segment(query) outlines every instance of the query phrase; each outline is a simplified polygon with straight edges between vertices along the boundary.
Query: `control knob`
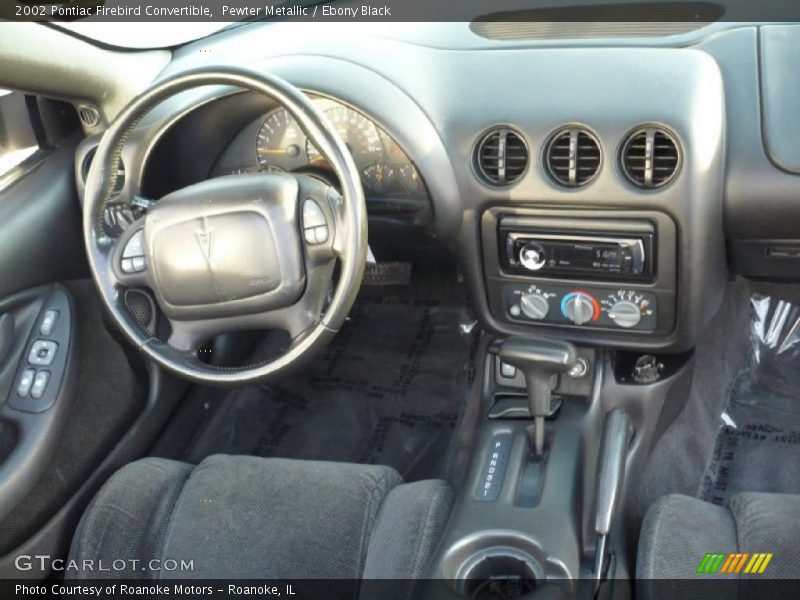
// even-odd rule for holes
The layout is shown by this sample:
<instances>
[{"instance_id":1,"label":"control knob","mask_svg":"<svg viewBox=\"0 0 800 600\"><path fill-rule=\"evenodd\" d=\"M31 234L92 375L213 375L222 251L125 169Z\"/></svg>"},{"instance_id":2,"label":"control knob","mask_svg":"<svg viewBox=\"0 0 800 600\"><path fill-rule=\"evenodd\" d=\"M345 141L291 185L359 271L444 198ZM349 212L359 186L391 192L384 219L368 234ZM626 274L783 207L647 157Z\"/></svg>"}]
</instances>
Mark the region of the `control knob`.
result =
<instances>
[{"instance_id":1,"label":"control knob","mask_svg":"<svg viewBox=\"0 0 800 600\"><path fill-rule=\"evenodd\" d=\"M522 312L529 318L535 320L540 320L546 317L549 311L549 301L543 296L536 293L529 293L521 296L520 301L520 307Z\"/></svg>"},{"instance_id":2,"label":"control knob","mask_svg":"<svg viewBox=\"0 0 800 600\"><path fill-rule=\"evenodd\" d=\"M561 305L563 315L577 325L581 325L590 321L598 317L599 313L599 306L597 300L586 292L571 292L563 297Z\"/></svg>"},{"instance_id":3,"label":"control knob","mask_svg":"<svg viewBox=\"0 0 800 600\"><path fill-rule=\"evenodd\" d=\"M522 247L519 254L519 261L528 270L536 271L542 268L545 264L545 253L542 247L537 244L529 243Z\"/></svg>"},{"instance_id":4,"label":"control knob","mask_svg":"<svg viewBox=\"0 0 800 600\"><path fill-rule=\"evenodd\" d=\"M621 300L612 305L608 311L608 315L616 325L625 328L631 328L636 326L641 320L641 310L639 306L633 302L628 300Z\"/></svg>"}]
</instances>

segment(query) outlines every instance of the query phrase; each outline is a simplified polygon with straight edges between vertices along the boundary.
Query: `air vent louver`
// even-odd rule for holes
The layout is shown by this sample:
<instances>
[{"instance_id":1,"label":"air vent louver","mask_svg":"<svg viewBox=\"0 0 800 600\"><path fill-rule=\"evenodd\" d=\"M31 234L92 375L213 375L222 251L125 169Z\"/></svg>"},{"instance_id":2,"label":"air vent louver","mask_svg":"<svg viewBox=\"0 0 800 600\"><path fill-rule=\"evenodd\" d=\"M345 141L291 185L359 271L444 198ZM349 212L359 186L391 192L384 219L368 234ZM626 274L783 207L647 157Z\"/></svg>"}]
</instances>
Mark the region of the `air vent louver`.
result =
<instances>
[{"instance_id":1,"label":"air vent louver","mask_svg":"<svg viewBox=\"0 0 800 600\"><path fill-rule=\"evenodd\" d=\"M100 115L98 110L92 106L81 105L78 109L79 118L82 124L87 127L94 127L100 124Z\"/></svg>"},{"instance_id":2,"label":"air vent louver","mask_svg":"<svg viewBox=\"0 0 800 600\"><path fill-rule=\"evenodd\" d=\"M663 187L673 180L677 173L680 165L680 155L677 144L671 135L662 129L654 128L645 128L636 131L629 136L623 147L621 155L621 162L622 170L630 181L636 186L649 189Z\"/></svg>"},{"instance_id":3,"label":"air vent louver","mask_svg":"<svg viewBox=\"0 0 800 600\"><path fill-rule=\"evenodd\" d=\"M522 137L508 128L499 128L491 131L483 136L476 149L475 158L476 169L487 182L494 185L509 185L518 179L527 169L529 156L526 144Z\"/></svg>"},{"instance_id":4,"label":"air vent louver","mask_svg":"<svg viewBox=\"0 0 800 600\"><path fill-rule=\"evenodd\" d=\"M89 171L98 147L94 147L86 154L83 160L81 168L81 173L84 185L88 177ZM120 159L120 161L118 169L116 182L114 188L114 193L120 192L124 186L125 180L125 170L124 165Z\"/></svg>"},{"instance_id":5,"label":"air vent louver","mask_svg":"<svg viewBox=\"0 0 800 600\"><path fill-rule=\"evenodd\" d=\"M594 136L582 129L576 128L569 128L556 133L546 147L546 163L548 171L554 180L560 184L569 187L580 187L590 182L599 171L601 163L601 151L598 143Z\"/></svg>"}]
</instances>

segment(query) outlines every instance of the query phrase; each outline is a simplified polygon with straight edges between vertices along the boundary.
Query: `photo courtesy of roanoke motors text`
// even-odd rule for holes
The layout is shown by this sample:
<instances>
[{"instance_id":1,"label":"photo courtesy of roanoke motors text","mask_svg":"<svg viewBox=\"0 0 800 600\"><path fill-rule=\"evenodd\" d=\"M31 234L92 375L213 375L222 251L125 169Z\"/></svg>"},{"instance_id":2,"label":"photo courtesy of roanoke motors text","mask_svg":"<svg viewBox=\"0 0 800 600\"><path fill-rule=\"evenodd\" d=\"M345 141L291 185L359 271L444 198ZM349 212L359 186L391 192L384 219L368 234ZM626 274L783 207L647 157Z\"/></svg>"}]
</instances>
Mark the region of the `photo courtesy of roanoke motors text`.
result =
<instances>
[{"instance_id":1,"label":"photo courtesy of roanoke motors text","mask_svg":"<svg viewBox=\"0 0 800 600\"><path fill-rule=\"evenodd\" d=\"M800 597L800 3L784 0L7 0L0 5L0 599L277 598L306 600L764 600Z\"/></svg>"}]
</instances>

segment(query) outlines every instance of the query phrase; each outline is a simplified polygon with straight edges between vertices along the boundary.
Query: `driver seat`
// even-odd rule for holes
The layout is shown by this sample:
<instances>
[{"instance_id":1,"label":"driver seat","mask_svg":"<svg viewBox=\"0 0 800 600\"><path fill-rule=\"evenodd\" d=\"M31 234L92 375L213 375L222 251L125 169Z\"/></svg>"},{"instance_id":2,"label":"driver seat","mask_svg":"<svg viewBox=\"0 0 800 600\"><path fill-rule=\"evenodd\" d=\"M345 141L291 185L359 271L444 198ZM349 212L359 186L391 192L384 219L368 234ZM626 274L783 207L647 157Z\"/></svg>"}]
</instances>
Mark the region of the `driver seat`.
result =
<instances>
[{"instance_id":1,"label":"driver seat","mask_svg":"<svg viewBox=\"0 0 800 600\"><path fill-rule=\"evenodd\" d=\"M106 566L121 558L131 565L122 570L67 572L72 579L122 578L155 579L175 578L274 579L379 579L412 580L427 577L431 556L446 524L452 504L452 493L445 481L433 480L404 484L397 470L384 466L238 456L214 455L195 465L158 458L143 459L121 468L100 490L84 514L71 544L70 559L82 564L86 560L102 561ZM169 560L194 562L191 570L170 570Z\"/></svg>"}]
</instances>

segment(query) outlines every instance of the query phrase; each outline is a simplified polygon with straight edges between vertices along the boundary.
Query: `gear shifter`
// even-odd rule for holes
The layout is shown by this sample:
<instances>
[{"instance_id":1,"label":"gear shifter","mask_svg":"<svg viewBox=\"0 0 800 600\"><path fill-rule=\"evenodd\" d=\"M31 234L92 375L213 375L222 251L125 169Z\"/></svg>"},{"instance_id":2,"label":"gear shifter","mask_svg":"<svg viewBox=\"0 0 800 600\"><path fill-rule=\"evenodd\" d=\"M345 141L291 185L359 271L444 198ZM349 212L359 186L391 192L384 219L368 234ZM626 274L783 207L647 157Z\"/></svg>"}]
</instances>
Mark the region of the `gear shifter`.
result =
<instances>
[{"instance_id":1,"label":"gear shifter","mask_svg":"<svg viewBox=\"0 0 800 600\"><path fill-rule=\"evenodd\" d=\"M510 337L503 342L499 350L499 356L502 362L515 367L521 371L525 377L531 416L534 421L534 436L533 451L536 456L542 456L544 452L545 430L545 418L549 414L550 408L553 375L567 371L573 367L577 360L577 354L574 346L567 342L542 338Z\"/></svg>"}]
</instances>

